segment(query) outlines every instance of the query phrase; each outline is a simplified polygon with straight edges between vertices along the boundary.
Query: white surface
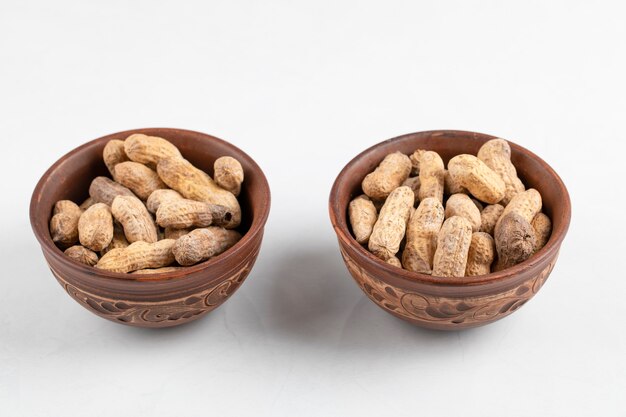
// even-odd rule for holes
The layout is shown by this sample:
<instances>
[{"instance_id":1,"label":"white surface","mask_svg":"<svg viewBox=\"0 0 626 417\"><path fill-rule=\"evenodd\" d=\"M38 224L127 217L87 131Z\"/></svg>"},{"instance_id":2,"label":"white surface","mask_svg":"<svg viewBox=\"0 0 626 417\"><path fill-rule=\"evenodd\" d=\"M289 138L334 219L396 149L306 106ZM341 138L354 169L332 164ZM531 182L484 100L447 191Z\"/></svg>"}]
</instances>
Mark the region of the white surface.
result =
<instances>
[{"instance_id":1,"label":"white surface","mask_svg":"<svg viewBox=\"0 0 626 417\"><path fill-rule=\"evenodd\" d=\"M45 2L3 1L0 5L0 102L2 203L1 207L0 410L2 416L216 415L221 416L395 415L626 416L626 350L624 252L624 120L626 109L624 2L436 2L420 5L415 2L268 2ZM438 128L473 130L508 137L542 156L563 176L572 196L573 220L556 269L538 296L511 317L486 327L459 333L424 332L388 315L365 298L343 266L327 213L327 196L335 176L354 155L377 142L404 133ZM273 204L259 261L243 287L228 303L198 322L165 332L123 327L93 316L64 294L47 269L28 222L28 200L38 178L57 158L85 141L122 129L166 125L204 131L230 141L248 152L266 172L273 192Z\"/></svg>"}]
</instances>

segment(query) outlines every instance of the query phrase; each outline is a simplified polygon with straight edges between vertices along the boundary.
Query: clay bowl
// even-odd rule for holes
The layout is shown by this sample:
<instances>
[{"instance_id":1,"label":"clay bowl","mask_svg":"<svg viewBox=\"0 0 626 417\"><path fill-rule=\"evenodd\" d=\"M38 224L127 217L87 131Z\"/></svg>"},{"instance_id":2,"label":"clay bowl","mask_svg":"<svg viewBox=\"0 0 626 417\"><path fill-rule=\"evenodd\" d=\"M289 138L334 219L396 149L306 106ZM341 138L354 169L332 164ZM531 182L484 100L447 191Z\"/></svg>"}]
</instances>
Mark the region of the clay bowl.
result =
<instances>
[{"instance_id":1,"label":"clay bowl","mask_svg":"<svg viewBox=\"0 0 626 417\"><path fill-rule=\"evenodd\" d=\"M370 253L353 238L347 217L347 207L352 198L362 193L360 185L364 177L376 167L387 154L398 150L408 155L418 148L437 151L446 163L453 156L463 153L476 154L482 144L495 137L478 133L459 131L426 131L401 136L380 143L364 151L347 164L338 176L331 190L329 207L331 221L338 238L340 250L348 270L359 286L372 301L387 312L421 327L444 330L454 330L474 327L493 322L514 312L536 294L549 276L556 262L561 244L569 226L571 211L570 199L566 188L556 172L538 156L518 145L511 143L512 161L517 168L518 174L528 188L536 188L543 197L544 210L553 221L553 231L548 243L537 253L526 261L506 270L477 277L443 278L411 272L386 264Z\"/></svg>"},{"instance_id":2,"label":"clay bowl","mask_svg":"<svg viewBox=\"0 0 626 417\"><path fill-rule=\"evenodd\" d=\"M69 152L48 169L38 183L33 193L30 206L30 219L33 230L41 246L45 258L54 276L69 295L86 309L113 322L142 327L166 327L184 324L204 316L227 300L241 285L253 266L260 249L264 228L270 210L270 192L267 180L259 166L246 153L229 143L206 134L179 129L149 128L116 133L89 142ZM243 236L239 242L221 255L204 262L175 272L153 275L158 281L128 281L128 275L103 271L72 261L51 240L48 227L53 205L57 200L69 199L79 203L87 197L90 182L94 177L108 174L101 155L105 145L110 139L126 137L134 133L142 133L166 138L176 145L186 159L212 175L213 161L220 156L229 155L240 161L244 169L245 179L239 199L242 209L243 219L239 229Z\"/></svg>"}]
</instances>

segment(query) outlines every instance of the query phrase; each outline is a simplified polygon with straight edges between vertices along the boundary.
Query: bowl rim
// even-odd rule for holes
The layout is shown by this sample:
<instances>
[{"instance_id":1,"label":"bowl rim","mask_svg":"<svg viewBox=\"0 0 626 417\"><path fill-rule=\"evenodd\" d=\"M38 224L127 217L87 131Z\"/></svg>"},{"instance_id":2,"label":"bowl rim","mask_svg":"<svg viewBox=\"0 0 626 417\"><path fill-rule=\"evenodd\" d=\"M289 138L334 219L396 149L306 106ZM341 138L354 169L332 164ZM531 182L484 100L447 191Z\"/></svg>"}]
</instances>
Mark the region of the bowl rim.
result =
<instances>
[{"instance_id":1,"label":"bowl rim","mask_svg":"<svg viewBox=\"0 0 626 417\"><path fill-rule=\"evenodd\" d=\"M374 263L379 268L408 285L419 283L440 286L465 286L496 283L513 279L521 273L545 262L549 261L558 250L568 230L571 218L571 201L566 187L559 175L541 158L529 150L507 139L513 151L535 160L544 168L563 190L564 199L561 203L563 219L558 228L553 228L551 236L545 246L528 259L512 267L485 275L458 278L452 277L439 277L410 271L390 265L374 255L357 242L348 229L347 207L339 207L338 198L343 180L349 170L362 159L379 148L417 135L422 136L433 135L461 135L475 138L494 139L500 137L476 132L459 130L429 130L410 133L394 137L378 143L362 151L345 165L334 181L329 197L329 213L332 226L339 240L358 254Z\"/></svg>"},{"instance_id":2,"label":"bowl rim","mask_svg":"<svg viewBox=\"0 0 626 417\"><path fill-rule=\"evenodd\" d=\"M245 152L227 141L205 133L186 129L159 127L148 127L127 130L105 135L89 141L71 150L62 156L48 168L39 180L32 194L29 209L30 223L36 238L49 255L70 268L79 270L104 284L106 288L120 285L125 286L124 290L132 290L134 286L143 294L147 291L152 290L159 291L164 286L185 288L191 283L199 280L205 282L196 273L215 266L229 258L234 258L241 254L246 246L252 244L257 236L263 232L265 224L268 218L271 204L271 194L268 181L264 173L257 163ZM37 209L42 190L49 180L51 174L71 157L98 143L121 137L127 137L135 133L145 133L154 131L167 132L174 136L181 133L195 135L221 144L240 154L246 161L264 189L266 197L263 201L257 202L259 210L257 215L253 219L249 228L236 244L221 254L203 262L174 271L147 275L140 275L141 279L129 278L130 274L117 273L98 269L75 261L64 255L63 251L54 244L47 229L43 231L38 226ZM151 276L158 277L158 280L149 280ZM214 281L220 278L216 278L209 281Z\"/></svg>"}]
</instances>

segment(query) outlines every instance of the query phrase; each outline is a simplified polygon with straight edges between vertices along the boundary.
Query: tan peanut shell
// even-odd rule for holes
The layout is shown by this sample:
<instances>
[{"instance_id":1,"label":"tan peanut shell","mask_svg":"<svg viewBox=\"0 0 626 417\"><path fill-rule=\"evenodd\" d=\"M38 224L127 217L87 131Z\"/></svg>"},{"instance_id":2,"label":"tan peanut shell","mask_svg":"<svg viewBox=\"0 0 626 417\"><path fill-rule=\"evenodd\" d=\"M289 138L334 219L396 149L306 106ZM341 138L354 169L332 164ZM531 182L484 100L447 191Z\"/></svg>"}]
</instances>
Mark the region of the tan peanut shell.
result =
<instances>
[{"instance_id":1,"label":"tan peanut shell","mask_svg":"<svg viewBox=\"0 0 626 417\"><path fill-rule=\"evenodd\" d=\"M419 165L420 179L419 200L421 201L427 198L432 197L437 199L441 202L443 202L444 187L444 164L439 154L433 151L424 151L421 155Z\"/></svg>"},{"instance_id":2,"label":"tan peanut shell","mask_svg":"<svg viewBox=\"0 0 626 417\"><path fill-rule=\"evenodd\" d=\"M432 271L434 254L436 249L438 235L444 220L444 209L440 201L432 196L421 201L414 213L412 214L407 226L406 237L406 244L402 254L402 265L407 270L431 275Z\"/></svg>"},{"instance_id":3,"label":"tan peanut shell","mask_svg":"<svg viewBox=\"0 0 626 417\"><path fill-rule=\"evenodd\" d=\"M501 219L509 213L514 212L521 216L530 224L536 215L541 211L542 205L542 199L540 193L536 190L531 188L514 196L509 203L504 209L501 216L494 229L494 238L498 231L498 230Z\"/></svg>"},{"instance_id":4,"label":"tan peanut shell","mask_svg":"<svg viewBox=\"0 0 626 417\"><path fill-rule=\"evenodd\" d=\"M494 239L490 234L483 232L474 232L472 235L468 254L468 258L465 272L465 276L473 276L486 275L491 272L491 266L494 261L496 252Z\"/></svg>"},{"instance_id":5,"label":"tan peanut shell","mask_svg":"<svg viewBox=\"0 0 626 417\"><path fill-rule=\"evenodd\" d=\"M481 213L481 224L480 231L488 233L492 235L494 234L494 229L497 222L501 216L504 210L503 206L499 204L495 204L493 205L489 205L484 208Z\"/></svg>"},{"instance_id":6,"label":"tan peanut shell","mask_svg":"<svg viewBox=\"0 0 626 417\"><path fill-rule=\"evenodd\" d=\"M89 190L90 197L97 203L103 203L109 206L111 206L116 196L135 196L134 193L122 185L104 176L100 176L95 178L91 183Z\"/></svg>"},{"instance_id":7,"label":"tan peanut shell","mask_svg":"<svg viewBox=\"0 0 626 417\"><path fill-rule=\"evenodd\" d=\"M373 254L383 260L387 260L397 254L400 248L400 245L405 235L407 222L409 218L414 202L414 193L409 187L401 186L391 192L381 209L368 243L368 248Z\"/></svg>"},{"instance_id":8,"label":"tan peanut shell","mask_svg":"<svg viewBox=\"0 0 626 417\"><path fill-rule=\"evenodd\" d=\"M105 254L96 265L96 268L107 270L112 272L125 273L143 269L165 267L171 265L174 261L174 257L172 249L176 241L172 239L165 239L153 243L149 243L142 241L137 241L125 248L114 249Z\"/></svg>"},{"instance_id":9,"label":"tan peanut shell","mask_svg":"<svg viewBox=\"0 0 626 417\"><path fill-rule=\"evenodd\" d=\"M509 143L503 139L492 139L482 145L476 156L485 163L490 168L500 176L505 185L505 194L501 202L505 206L509 203L512 198L517 194L524 191L525 187L521 180L518 178L516 169L511 160L511 149Z\"/></svg>"},{"instance_id":10,"label":"tan peanut shell","mask_svg":"<svg viewBox=\"0 0 626 417\"><path fill-rule=\"evenodd\" d=\"M402 268L402 266L401 262L398 258L394 256L386 260L385 262L393 266L400 268Z\"/></svg>"},{"instance_id":11,"label":"tan peanut shell","mask_svg":"<svg viewBox=\"0 0 626 417\"><path fill-rule=\"evenodd\" d=\"M416 199L419 194L419 191L421 183L420 177L418 176L414 176L416 177L410 177L405 180L402 184L402 186L407 186L412 189L416 197Z\"/></svg>"},{"instance_id":12,"label":"tan peanut shell","mask_svg":"<svg viewBox=\"0 0 626 417\"><path fill-rule=\"evenodd\" d=\"M473 233L479 231L481 224L481 212L468 195L460 193L458 194L454 194L449 197L446 203L445 210L445 217L449 218L453 216L459 216L463 217L471 223Z\"/></svg>"},{"instance_id":13,"label":"tan peanut shell","mask_svg":"<svg viewBox=\"0 0 626 417\"><path fill-rule=\"evenodd\" d=\"M549 217L545 213L539 212L534 218L531 223L535 232L535 237L536 239L534 251L535 252L539 251L548 241L551 234L552 228L552 223Z\"/></svg>"},{"instance_id":14,"label":"tan peanut shell","mask_svg":"<svg viewBox=\"0 0 626 417\"><path fill-rule=\"evenodd\" d=\"M98 261L98 255L94 252L80 245L74 245L65 250L64 254L68 256L72 259L83 264L90 266L94 266Z\"/></svg>"},{"instance_id":15,"label":"tan peanut shell","mask_svg":"<svg viewBox=\"0 0 626 417\"><path fill-rule=\"evenodd\" d=\"M89 197L86 199L79 205L80 209L84 211L85 210L92 206L92 205L96 203L96 201L91 197Z\"/></svg>"},{"instance_id":16,"label":"tan peanut shell","mask_svg":"<svg viewBox=\"0 0 626 417\"><path fill-rule=\"evenodd\" d=\"M364 179L362 183L362 188L364 193L371 198L375 200L383 200L388 197L391 192L402 184L408 177L411 170L411 162L407 156L399 152L388 154L374 171L368 174Z\"/></svg>"},{"instance_id":17,"label":"tan peanut shell","mask_svg":"<svg viewBox=\"0 0 626 417\"><path fill-rule=\"evenodd\" d=\"M133 134L124 141L124 150L130 160L150 166L154 168L158 163L162 159L175 157L182 158L180 152L177 147L165 139L154 136L148 136L144 134Z\"/></svg>"},{"instance_id":18,"label":"tan peanut shell","mask_svg":"<svg viewBox=\"0 0 626 417\"><path fill-rule=\"evenodd\" d=\"M78 222L79 240L82 246L97 252L103 249L109 245L113 237L114 228L110 207L103 203L97 203L87 209L80 217Z\"/></svg>"},{"instance_id":19,"label":"tan peanut shell","mask_svg":"<svg viewBox=\"0 0 626 417\"><path fill-rule=\"evenodd\" d=\"M180 237L185 235L191 231L195 229L193 228L181 228L177 229L169 227L164 228L164 237L167 239L177 239Z\"/></svg>"},{"instance_id":20,"label":"tan peanut shell","mask_svg":"<svg viewBox=\"0 0 626 417\"><path fill-rule=\"evenodd\" d=\"M124 141L115 139L108 141L103 150L103 160L108 169L113 177L115 173L114 169L116 165L122 162L128 161L129 159L124 149Z\"/></svg>"},{"instance_id":21,"label":"tan peanut shell","mask_svg":"<svg viewBox=\"0 0 626 417\"><path fill-rule=\"evenodd\" d=\"M505 186L504 182L497 173L490 168L482 161L473 155L465 154L454 156L448 163L448 170L452 179L470 192L475 197L480 200L489 204L494 204L499 202L504 197L505 191Z\"/></svg>"},{"instance_id":22,"label":"tan peanut shell","mask_svg":"<svg viewBox=\"0 0 626 417\"><path fill-rule=\"evenodd\" d=\"M114 176L115 181L129 189L138 197L143 200L147 200L154 190L167 188L166 184L162 181L155 171L140 163L131 161L125 161L117 164L114 169Z\"/></svg>"},{"instance_id":23,"label":"tan peanut shell","mask_svg":"<svg viewBox=\"0 0 626 417\"><path fill-rule=\"evenodd\" d=\"M517 212L513 212L505 213L501 218L495 230L495 242L498 255L498 260L495 269L499 271L517 264L527 259L534 253L535 243L535 232L530 222Z\"/></svg>"},{"instance_id":24,"label":"tan peanut shell","mask_svg":"<svg viewBox=\"0 0 626 417\"><path fill-rule=\"evenodd\" d=\"M451 195L460 193L469 194L468 190L463 187L456 181L452 178L448 170L444 170L444 193L447 195Z\"/></svg>"},{"instance_id":25,"label":"tan peanut shell","mask_svg":"<svg viewBox=\"0 0 626 417\"><path fill-rule=\"evenodd\" d=\"M378 216L376 208L370 198L364 194L357 197L350 202L348 210L349 218L354 236L358 243L363 244L367 244Z\"/></svg>"},{"instance_id":26,"label":"tan peanut shell","mask_svg":"<svg viewBox=\"0 0 626 417\"><path fill-rule=\"evenodd\" d=\"M129 243L125 236L124 231L122 225L118 222L114 220L114 230L113 237L109 245L100 251L100 254L103 255L109 251L113 249L129 247Z\"/></svg>"},{"instance_id":27,"label":"tan peanut shell","mask_svg":"<svg viewBox=\"0 0 626 417\"><path fill-rule=\"evenodd\" d=\"M80 207L70 200L61 200L54 204L52 219L51 217L49 226L52 239L54 242L62 246L69 246L74 244L79 241L78 223L82 213Z\"/></svg>"},{"instance_id":28,"label":"tan peanut shell","mask_svg":"<svg viewBox=\"0 0 626 417\"><path fill-rule=\"evenodd\" d=\"M463 277L465 273L471 240L472 234L472 226L465 218L458 216L454 216L445 220L439 232L437 243L437 248L434 255L432 275L440 277Z\"/></svg>"},{"instance_id":29,"label":"tan peanut shell","mask_svg":"<svg viewBox=\"0 0 626 417\"><path fill-rule=\"evenodd\" d=\"M241 185L244 179L244 172L240 163L234 158L228 156L224 156L217 159L214 163L214 179L217 185L230 192L237 197L241 190Z\"/></svg>"},{"instance_id":30,"label":"tan peanut shell","mask_svg":"<svg viewBox=\"0 0 626 417\"><path fill-rule=\"evenodd\" d=\"M232 215L226 207L198 201L186 199L169 201L160 205L156 214L156 221L159 226L164 227L178 228L201 227L205 227L210 225L223 226L229 223Z\"/></svg>"},{"instance_id":31,"label":"tan peanut shell","mask_svg":"<svg viewBox=\"0 0 626 417\"><path fill-rule=\"evenodd\" d=\"M142 241L152 243L158 240L157 228L151 215L143 203L136 197L132 196L118 196L113 202L111 209L112 214L115 218L123 227L126 238L131 244L138 241Z\"/></svg>"},{"instance_id":32,"label":"tan peanut shell","mask_svg":"<svg viewBox=\"0 0 626 417\"><path fill-rule=\"evenodd\" d=\"M210 227L196 229L177 239L175 244L172 250L176 260L180 265L187 266L209 259L222 253L235 244L242 236L236 231L212 226Z\"/></svg>"},{"instance_id":33,"label":"tan peanut shell","mask_svg":"<svg viewBox=\"0 0 626 417\"><path fill-rule=\"evenodd\" d=\"M157 189L151 193L146 202L146 206L151 213L156 214L157 211L160 205L166 202L178 200L182 200L184 198L181 194L174 190L170 189Z\"/></svg>"},{"instance_id":34,"label":"tan peanut shell","mask_svg":"<svg viewBox=\"0 0 626 417\"><path fill-rule=\"evenodd\" d=\"M201 201L226 207L232 215L231 220L223 227L230 228L235 228L241 223L241 209L236 197L231 193L215 184L209 175L193 166L190 162L181 158L168 158L160 161L157 166L157 171L162 180L171 188L177 191L186 198L198 201Z\"/></svg>"},{"instance_id":35,"label":"tan peanut shell","mask_svg":"<svg viewBox=\"0 0 626 417\"><path fill-rule=\"evenodd\" d=\"M425 150L421 149L416 149L409 157L412 167L411 171L411 175L418 175L420 172L420 159Z\"/></svg>"}]
</instances>

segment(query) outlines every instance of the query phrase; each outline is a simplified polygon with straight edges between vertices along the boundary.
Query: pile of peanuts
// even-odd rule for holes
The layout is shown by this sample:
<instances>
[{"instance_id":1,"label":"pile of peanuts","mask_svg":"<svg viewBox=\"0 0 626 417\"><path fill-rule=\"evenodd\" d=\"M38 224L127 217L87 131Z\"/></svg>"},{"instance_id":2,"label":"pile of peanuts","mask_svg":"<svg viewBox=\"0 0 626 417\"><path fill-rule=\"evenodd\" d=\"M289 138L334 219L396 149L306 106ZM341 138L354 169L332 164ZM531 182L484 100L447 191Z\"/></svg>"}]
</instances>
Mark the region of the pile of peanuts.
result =
<instances>
[{"instance_id":1,"label":"pile of peanuts","mask_svg":"<svg viewBox=\"0 0 626 417\"><path fill-rule=\"evenodd\" d=\"M484 275L510 267L527 259L544 246L550 237L552 226L550 218L542 212L542 197L536 189L526 189L511 161L511 150L507 140L493 139L483 145L476 156L468 154L457 155L450 160L446 170L443 160L436 152L419 149L409 156L399 152L387 155L377 168L365 177L362 183L363 194L350 201L348 214L355 239L377 257L390 264L411 271L441 277L456 277Z\"/></svg>"},{"instance_id":2,"label":"pile of peanuts","mask_svg":"<svg viewBox=\"0 0 626 417\"><path fill-rule=\"evenodd\" d=\"M54 206L49 226L52 239L71 259L100 269L121 273L146 274L168 272L206 260L220 254L235 244L242 237L235 229L241 223L241 209L237 199L244 178L242 166L236 159L224 155L214 162L214 179L184 159L177 147L165 139L141 134L134 134L123 140L110 140L103 149L103 160L113 179L103 176L94 178L89 188L89 198L79 205L69 200L58 201Z\"/></svg>"}]
</instances>

